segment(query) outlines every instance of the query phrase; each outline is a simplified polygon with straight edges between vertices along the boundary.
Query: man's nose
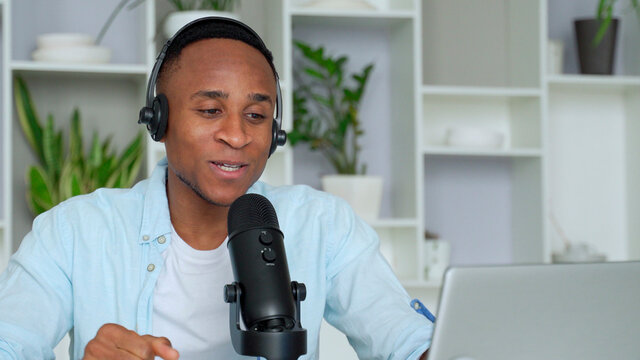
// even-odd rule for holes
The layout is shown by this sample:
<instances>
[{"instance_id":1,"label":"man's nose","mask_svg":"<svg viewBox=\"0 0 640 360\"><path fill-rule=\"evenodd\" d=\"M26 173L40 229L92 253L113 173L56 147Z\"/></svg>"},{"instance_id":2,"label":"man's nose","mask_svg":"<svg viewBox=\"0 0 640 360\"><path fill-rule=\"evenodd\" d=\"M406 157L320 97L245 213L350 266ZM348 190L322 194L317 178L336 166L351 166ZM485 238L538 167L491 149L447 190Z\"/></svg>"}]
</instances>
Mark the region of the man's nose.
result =
<instances>
[{"instance_id":1,"label":"man's nose","mask_svg":"<svg viewBox=\"0 0 640 360\"><path fill-rule=\"evenodd\" d=\"M220 127L216 133L216 140L222 142L235 149L239 149L242 148L251 142L251 136L247 133L246 124L242 118L242 114L230 113L221 121Z\"/></svg>"}]
</instances>

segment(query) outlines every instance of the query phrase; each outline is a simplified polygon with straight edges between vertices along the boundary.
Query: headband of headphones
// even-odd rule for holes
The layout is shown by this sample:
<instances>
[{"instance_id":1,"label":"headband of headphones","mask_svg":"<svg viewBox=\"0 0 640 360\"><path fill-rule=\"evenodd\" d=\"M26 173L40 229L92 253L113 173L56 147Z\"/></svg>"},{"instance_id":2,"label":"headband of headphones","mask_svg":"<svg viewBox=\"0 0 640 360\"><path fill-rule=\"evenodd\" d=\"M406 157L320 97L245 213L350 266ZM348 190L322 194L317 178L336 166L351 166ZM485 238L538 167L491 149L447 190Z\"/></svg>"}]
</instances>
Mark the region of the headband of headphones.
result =
<instances>
[{"instance_id":1,"label":"headband of headphones","mask_svg":"<svg viewBox=\"0 0 640 360\"><path fill-rule=\"evenodd\" d=\"M237 26L248 32L253 38L257 40L262 47L266 49L266 46L258 34L251 28L247 25L237 20L229 18L223 17L210 16L197 19L185 25L179 30L166 42L158 55L147 84L146 101L146 107L141 110L140 120L144 117L143 113L148 110L155 111L154 102L156 98L155 90L158 76L169 48L173 41L186 30L199 24L207 22L215 22L224 23ZM279 77L275 69L273 69L276 82L276 115L274 119L277 126L276 133L278 134L282 133L281 129L282 115L282 99L281 90L279 82ZM277 145L283 145L286 140L286 134L280 136L277 140ZM159 140L162 136L157 137L152 133L153 140ZM141 120L139 123L147 123L147 128L150 130L148 123ZM166 117L169 114L162 114ZM272 148L275 150L275 146Z\"/></svg>"}]
</instances>

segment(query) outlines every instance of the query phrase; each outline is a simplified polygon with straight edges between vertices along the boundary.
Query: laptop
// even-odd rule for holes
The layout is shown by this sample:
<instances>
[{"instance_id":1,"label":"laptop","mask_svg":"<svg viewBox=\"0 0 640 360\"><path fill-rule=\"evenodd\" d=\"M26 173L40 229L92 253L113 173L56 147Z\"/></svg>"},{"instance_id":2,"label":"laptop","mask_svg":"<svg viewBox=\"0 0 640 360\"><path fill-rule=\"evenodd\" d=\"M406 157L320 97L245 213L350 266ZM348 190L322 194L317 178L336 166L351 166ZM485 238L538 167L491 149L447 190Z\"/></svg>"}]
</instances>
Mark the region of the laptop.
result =
<instances>
[{"instance_id":1,"label":"laptop","mask_svg":"<svg viewBox=\"0 0 640 360\"><path fill-rule=\"evenodd\" d=\"M616 262L610 263L468 267L450 268L446 273L431 347L428 360L479 360L578 359L582 360L625 359L640 359L640 262Z\"/></svg>"}]
</instances>

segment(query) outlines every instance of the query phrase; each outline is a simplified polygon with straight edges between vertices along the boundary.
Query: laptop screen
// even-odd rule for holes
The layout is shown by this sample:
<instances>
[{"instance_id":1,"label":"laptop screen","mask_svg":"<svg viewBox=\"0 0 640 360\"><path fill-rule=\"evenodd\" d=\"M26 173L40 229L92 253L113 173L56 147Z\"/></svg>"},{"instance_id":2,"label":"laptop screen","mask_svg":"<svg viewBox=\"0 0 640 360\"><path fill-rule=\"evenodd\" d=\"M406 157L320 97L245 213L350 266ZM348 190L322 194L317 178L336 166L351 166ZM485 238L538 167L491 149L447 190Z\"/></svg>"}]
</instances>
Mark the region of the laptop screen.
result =
<instances>
[{"instance_id":1,"label":"laptop screen","mask_svg":"<svg viewBox=\"0 0 640 360\"><path fill-rule=\"evenodd\" d=\"M574 359L640 359L640 262L622 262L618 263L496 266L452 268L447 271L440 299L440 303L429 360Z\"/></svg>"}]
</instances>

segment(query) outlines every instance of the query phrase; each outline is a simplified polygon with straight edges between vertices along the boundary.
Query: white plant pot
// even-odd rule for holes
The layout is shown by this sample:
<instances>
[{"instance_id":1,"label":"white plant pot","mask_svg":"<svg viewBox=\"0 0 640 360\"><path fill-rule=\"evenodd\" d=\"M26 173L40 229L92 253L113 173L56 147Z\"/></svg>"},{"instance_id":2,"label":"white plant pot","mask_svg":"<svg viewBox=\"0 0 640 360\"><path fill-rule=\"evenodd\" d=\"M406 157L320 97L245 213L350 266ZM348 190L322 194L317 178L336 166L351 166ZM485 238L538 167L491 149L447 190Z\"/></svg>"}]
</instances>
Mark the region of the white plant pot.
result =
<instances>
[{"instance_id":1,"label":"white plant pot","mask_svg":"<svg viewBox=\"0 0 640 360\"><path fill-rule=\"evenodd\" d=\"M208 10L194 10L192 11L177 11L168 15L164 22L163 30L166 37L170 38L180 29L185 25L197 19L204 17L214 16L231 18L239 21L239 17L236 13L230 12Z\"/></svg>"},{"instance_id":2,"label":"white plant pot","mask_svg":"<svg viewBox=\"0 0 640 360\"><path fill-rule=\"evenodd\" d=\"M322 177L322 188L327 192L342 198L347 201L357 214L366 221L370 223L378 220L379 216L383 186L383 179L379 176L357 175L328 175Z\"/></svg>"}]
</instances>

